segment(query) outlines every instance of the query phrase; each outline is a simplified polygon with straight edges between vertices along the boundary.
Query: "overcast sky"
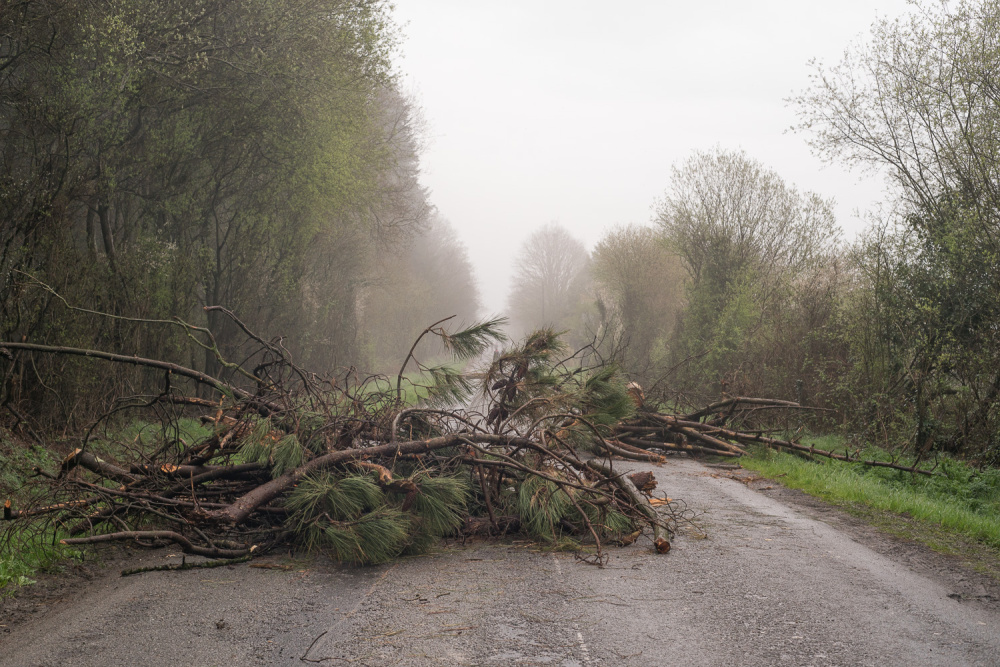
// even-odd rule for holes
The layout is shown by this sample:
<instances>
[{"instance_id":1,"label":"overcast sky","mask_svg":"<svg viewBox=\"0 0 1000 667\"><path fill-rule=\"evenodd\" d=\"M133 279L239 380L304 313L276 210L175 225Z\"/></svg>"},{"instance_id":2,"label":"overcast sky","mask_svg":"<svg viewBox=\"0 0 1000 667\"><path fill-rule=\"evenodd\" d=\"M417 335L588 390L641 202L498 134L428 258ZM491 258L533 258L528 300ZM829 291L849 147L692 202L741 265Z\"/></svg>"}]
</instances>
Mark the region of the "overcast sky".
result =
<instances>
[{"instance_id":1,"label":"overcast sky","mask_svg":"<svg viewBox=\"0 0 1000 667\"><path fill-rule=\"evenodd\" d=\"M852 41L864 37L877 16L893 18L908 10L905 0L843 0L839 2L718 0L602 3L558 0L396 0L396 15L405 35L399 68L425 119L427 148L422 161L424 182L441 214L457 228L475 263L486 312L502 311L510 278L510 258L535 228L556 220L591 248L609 227L626 223L649 224L653 203L668 188L671 168L699 148L743 149L799 188L837 199L838 220L849 237L864 227L855 215L882 197L880 179L825 165L811 155L802 135L786 131L796 120L785 99L807 87L810 58L833 64Z\"/></svg>"}]
</instances>

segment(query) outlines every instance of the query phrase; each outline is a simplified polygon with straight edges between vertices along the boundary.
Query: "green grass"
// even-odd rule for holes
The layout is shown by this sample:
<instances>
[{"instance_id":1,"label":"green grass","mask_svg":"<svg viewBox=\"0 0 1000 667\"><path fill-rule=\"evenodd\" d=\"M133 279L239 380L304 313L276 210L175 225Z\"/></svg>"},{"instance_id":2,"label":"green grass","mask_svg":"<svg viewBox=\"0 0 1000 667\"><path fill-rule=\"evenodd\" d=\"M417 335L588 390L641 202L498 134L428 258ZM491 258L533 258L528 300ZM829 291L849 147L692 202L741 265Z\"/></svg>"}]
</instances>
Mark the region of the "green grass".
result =
<instances>
[{"instance_id":1,"label":"green grass","mask_svg":"<svg viewBox=\"0 0 1000 667\"><path fill-rule=\"evenodd\" d=\"M32 473L32 468L37 467L50 472L57 470L61 460L61 456L44 447L34 444L20 443L14 440L8 433L0 431L0 505L7 498L17 496L18 492L22 489Z\"/></svg>"},{"instance_id":2,"label":"green grass","mask_svg":"<svg viewBox=\"0 0 1000 667\"><path fill-rule=\"evenodd\" d=\"M105 431L95 431L88 445L89 449L98 456L106 456L112 459L131 458L126 452L130 450L140 449L147 452L151 451L163 443L165 438L176 442L178 447L184 447L208 438L213 434L212 426L203 425L198 418L181 418L173 422L166 424L141 420L133 420L122 426L117 426Z\"/></svg>"},{"instance_id":3,"label":"green grass","mask_svg":"<svg viewBox=\"0 0 1000 667\"><path fill-rule=\"evenodd\" d=\"M15 545L7 542L0 546L0 598L17 587L30 585L36 583L33 578L40 573L55 572L68 560L78 560L83 557L80 551L60 544L51 534L41 535L29 540L19 541Z\"/></svg>"},{"instance_id":4,"label":"green grass","mask_svg":"<svg viewBox=\"0 0 1000 667\"><path fill-rule=\"evenodd\" d=\"M928 528L924 540L909 527L907 534L933 546L947 540L948 532L996 549L1000 549L1000 470L992 469L978 470L960 461L942 458L934 476L919 475L890 469L824 459L814 463L792 455L759 447L741 461L743 467L757 471L788 486L850 509L878 511L923 524ZM830 449L844 447L834 435L804 440L804 444L814 444L817 448ZM888 453L873 448L862 453L865 459L889 460Z\"/></svg>"},{"instance_id":5,"label":"green grass","mask_svg":"<svg viewBox=\"0 0 1000 667\"><path fill-rule=\"evenodd\" d=\"M80 551L58 544L51 531L29 537L10 532L19 528L16 521L9 524L0 521L0 596L18 586L31 585L37 573L57 570L65 561L80 558ZM0 505L9 497L16 509L31 502L33 496L37 499L37 489L33 492L31 482L32 468L37 467L51 474L58 473L65 452L78 444L64 444L62 451L17 439L8 432L0 431ZM129 458L126 451L141 449L149 452L167 439L177 442L178 447L184 446L181 441L191 444L211 435L212 431L201 424L199 420L184 418L164 429L160 424L137 420L98 434L88 446L97 455L114 459Z\"/></svg>"},{"instance_id":6,"label":"green grass","mask_svg":"<svg viewBox=\"0 0 1000 667\"><path fill-rule=\"evenodd\" d=\"M428 387L434 384L434 380L429 374L418 372L407 372L403 376L400 388L402 404L407 407L415 406L427 397L430 392ZM389 407L395 403L397 376L393 375L371 381L363 387L361 394L368 395L380 393L384 395L384 402L382 406ZM444 364L453 371L459 373L464 371L464 364L454 363Z\"/></svg>"}]
</instances>

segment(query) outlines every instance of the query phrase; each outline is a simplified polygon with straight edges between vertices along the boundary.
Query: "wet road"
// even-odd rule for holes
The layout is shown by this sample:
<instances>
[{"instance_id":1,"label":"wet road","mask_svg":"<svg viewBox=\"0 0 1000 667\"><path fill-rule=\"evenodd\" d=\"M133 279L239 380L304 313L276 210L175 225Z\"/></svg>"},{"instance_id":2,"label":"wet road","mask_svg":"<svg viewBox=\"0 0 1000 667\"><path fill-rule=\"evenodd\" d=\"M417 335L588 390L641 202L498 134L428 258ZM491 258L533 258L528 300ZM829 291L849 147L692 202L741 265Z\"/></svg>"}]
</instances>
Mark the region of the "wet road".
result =
<instances>
[{"instance_id":1,"label":"wet road","mask_svg":"<svg viewBox=\"0 0 1000 667\"><path fill-rule=\"evenodd\" d=\"M560 665L1000 665L1000 604L992 596L964 597L945 579L918 573L904 563L876 552L807 508L787 505L693 462L679 459L655 470L662 490L695 508L710 538L683 533L668 556L653 555L647 544L614 551L604 570L576 562L572 554L539 551L526 544L456 546L380 568L360 569L313 564L289 571L236 567L174 573L153 573L121 579L112 573L92 583L84 594L0 640L0 666L71 665L102 667L117 665Z\"/></svg>"}]
</instances>

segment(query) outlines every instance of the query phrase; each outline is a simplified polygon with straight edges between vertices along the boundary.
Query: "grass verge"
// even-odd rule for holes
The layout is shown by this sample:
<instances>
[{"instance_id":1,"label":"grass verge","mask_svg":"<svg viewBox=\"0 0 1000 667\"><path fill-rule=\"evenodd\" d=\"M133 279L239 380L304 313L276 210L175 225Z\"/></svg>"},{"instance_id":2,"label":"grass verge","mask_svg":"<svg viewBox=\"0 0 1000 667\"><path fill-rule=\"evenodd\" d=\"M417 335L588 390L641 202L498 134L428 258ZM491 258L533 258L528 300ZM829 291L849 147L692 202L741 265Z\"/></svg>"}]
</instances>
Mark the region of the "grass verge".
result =
<instances>
[{"instance_id":1,"label":"grass verge","mask_svg":"<svg viewBox=\"0 0 1000 667\"><path fill-rule=\"evenodd\" d=\"M0 596L10 594L16 587L32 585L37 574L58 571L66 562L81 559L81 551L58 544L58 538L66 535L54 536L52 526L37 533L21 530L17 522L0 522ZM79 442L44 445L23 441L7 430L0 430L0 505L9 498L16 509L33 501L33 469L38 468L50 474L58 473L64 455ZM108 431L103 431L91 440L88 448L96 455L114 460L129 448L147 448L165 442L181 447L211 435L211 429L204 426L196 419L185 418L166 426L154 423L136 420Z\"/></svg>"},{"instance_id":2,"label":"grass verge","mask_svg":"<svg viewBox=\"0 0 1000 667\"><path fill-rule=\"evenodd\" d=\"M39 573L57 572L67 561L78 560L82 558L81 552L61 544L49 534L38 536L32 539L18 542L15 547L10 541L0 547L0 597L10 593L17 587L30 585L36 583L33 578Z\"/></svg>"},{"instance_id":3,"label":"grass verge","mask_svg":"<svg viewBox=\"0 0 1000 667\"><path fill-rule=\"evenodd\" d=\"M987 548L1000 558L1000 470L992 469L978 470L960 461L942 458L934 476L914 475L905 472L825 459L814 462L763 447L752 450L752 455L741 460L742 466L779 481L787 487L798 489L862 516L892 533L922 542L939 551L961 555L967 551L960 546L971 541ZM829 436L812 440L817 447L831 449L837 444ZM880 450L864 451L864 457L888 460L888 454Z\"/></svg>"}]
</instances>

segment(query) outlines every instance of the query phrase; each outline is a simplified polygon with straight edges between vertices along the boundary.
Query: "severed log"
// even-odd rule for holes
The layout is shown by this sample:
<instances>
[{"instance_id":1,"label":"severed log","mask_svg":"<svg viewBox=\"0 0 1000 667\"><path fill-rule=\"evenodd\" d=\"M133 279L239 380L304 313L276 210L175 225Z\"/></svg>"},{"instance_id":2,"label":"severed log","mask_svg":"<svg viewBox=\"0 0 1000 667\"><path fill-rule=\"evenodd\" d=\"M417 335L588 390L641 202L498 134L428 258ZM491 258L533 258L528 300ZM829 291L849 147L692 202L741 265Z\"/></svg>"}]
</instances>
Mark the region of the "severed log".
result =
<instances>
[{"instance_id":1,"label":"severed log","mask_svg":"<svg viewBox=\"0 0 1000 667\"><path fill-rule=\"evenodd\" d=\"M190 477L199 475L216 470L222 466L188 465L177 465L166 463L157 465L141 464L134 464L130 466L129 470L133 475L148 476L155 476L160 475L170 477L175 477L179 476Z\"/></svg>"},{"instance_id":2,"label":"severed log","mask_svg":"<svg viewBox=\"0 0 1000 667\"><path fill-rule=\"evenodd\" d=\"M62 354L80 356L126 364L160 369L190 379L213 388L224 395L231 394L244 401L258 410L267 414L284 411L282 406L266 400L250 392L222 381L204 373L172 363L158 360L87 349L59 346L52 346L28 343L0 341L0 350L21 350L51 354Z\"/></svg>"},{"instance_id":3,"label":"severed log","mask_svg":"<svg viewBox=\"0 0 1000 667\"><path fill-rule=\"evenodd\" d=\"M299 467L254 489L237 499L228 507L207 513L207 518L215 521L238 524L246 520L255 508L266 503L292 488L308 475L342 463L376 457L384 457L405 454L425 453L462 444L463 438L458 435L449 435L436 438L337 451L320 456L311 460ZM468 438L482 438L487 436L482 434L474 435L469 434ZM498 439L503 436L491 436Z\"/></svg>"},{"instance_id":4,"label":"severed log","mask_svg":"<svg viewBox=\"0 0 1000 667\"><path fill-rule=\"evenodd\" d=\"M694 421L718 411L724 408L740 405L750 405L774 407L797 408L803 408L800 404L796 402L773 399L767 399L747 397L734 397L712 404L693 413L683 416L682 419L688 421Z\"/></svg>"},{"instance_id":5,"label":"severed log","mask_svg":"<svg viewBox=\"0 0 1000 667\"><path fill-rule=\"evenodd\" d=\"M87 349L16 342L0 342L0 349L8 349L21 350L51 354L63 354L81 356L127 364L150 367L168 371L210 386L223 393L232 393L244 400L251 400L255 398L250 392L228 385L220 380L201 372L168 362L157 360Z\"/></svg>"},{"instance_id":6,"label":"severed log","mask_svg":"<svg viewBox=\"0 0 1000 667\"><path fill-rule=\"evenodd\" d=\"M384 466L367 461L352 461L351 463L355 468L376 473L378 485L384 490L396 492L404 495L404 500L401 507L403 511L410 509L420 490L412 480L395 478L390 470Z\"/></svg>"},{"instance_id":7,"label":"severed log","mask_svg":"<svg viewBox=\"0 0 1000 667\"><path fill-rule=\"evenodd\" d=\"M124 531L80 538L68 538L59 541L63 544L70 545L90 544L126 540L167 540L178 544L183 552L213 558L237 558L250 554L254 547L248 547L240 549L230 549L214 547L204 547L196 545L183 535L173 531Z\"/></svg>"},{"instance_id":8,"label":"severed log","mask_svg":"<svg viewBox=\"0 0 1000 667\"><path fill-rule=\"evenodd\" d=\"M620 434L633 435L643 437L650 437L655 436L673 441L678 435L668 425L658 426L650 426L630 424L624 424L613 427L612 432L617 435Z\"/></svg>"},{"instance_id":9,"label":"severed log","mask_svg":"<svg viewBox=\"0 0 1000 667\"><path fill-rule=\"evenodd\" d=\"M157 401L178 405L190 405L212 409L216 409L220 408L220 402L216 400L205 399L196 397L181 396L172 394L158 396Z\"/></svg>"},{"instance_id":10,"label":"severed log","mask_svg":"<svg viewBox=\"0 0 1000 667\"><path fill-rule=\"evenodd\" d=\"M105 498L97 497L90 498L57 503L26 510L16 510L12 509L12 502L9 498L4 505L3 520L14 520L23 517L33 517L67 510L84 508L102 502Z\"/></svg>"},{"instance_id":11,"label":"severed log","mask_svg":"<svg viewBox=\"0 0 1000 667\"><path fill-rule=\"evenodd\" d=\"M638 490L646 494L651 494L657 485L657 481L652 472L646 471L635 472L627 476L631 480Z\"/></svg>"},{"instance_id":12,"label":"severed log","mask_svg":"<svg viewBox=\"0 0 1000 667\"><path fill-rule=\"evenodd\" d=\"M662 520L650 503L648 498L639 491L629 477L623 474L615 473L610 467L606 466L594 459L590 459L586 463L587 467L605 476L609 481L617 486L631 499L637 509L648 518L653 527L655 549L659 553L666 553L670 550L669 533Z\"/></svg>"},{"instance_id":13,"label":"severed log","mask_svg":"<svg viewBox=\"0 0 1000 667\"><path fill-rule=\"evenodd\" d=\"M209 481L221 479L242 479L249 475L265 472L266 467L258 463L247 463L234 465L218 467L179 481L172 487L163 493L166 498L188 490L193 486L197 486Z\"/></svg>"},{"instance_id":14,"label":"severed log","mask_svg":"<svg viewBox=\"0 0 1000 667\"><path fill-rule=\"evenodd\" d=\"M676 451L685 452L689 454L710 455L714 455L730 457L738 457L740 454L718 449L689 444L686 442L676 443L666 442L664 443L634 438L619 437L619 441L640 448L657 448L669 451Z\"/></svg>"},{"instance_id":15,"label":"severed log","mask_svg":"<svg viewBox=\"0 0 1000 667\"><path fill-rule=\"evenodd\" d=\"M715 449L742 456L748 454L745 450L737 446L711 436L689 427L680 427L680 432L689 437L704 443Z\"/></svg>"},{"instance_id":16,"label":"severed log","mask_svg":"<svg viewBox=\"0 0 1000 667\"><path fill-rule=\"evenodd\" d=\"M890 462L871 460L866 460L808 446L797 443L765 437L765 436L728 431L726 435L742 442L766 444L770 446L818 455L837 460L853 463L859 463L875 467L884 467L901 471L932 476L937 475L932 471L918 468L916 463L912 466L905 466Z\"/></svg>"},{"instance_id":17,"label":"severed log","mask_svg":"<svg viewBox=\"0 0 1000 667\"><path fill-rule=\"evenodd\" d=\"M85 452L81 449L77 448L63 460L59 476L63 477L76 467L80 466L97 474L129 485L140 480L128 470L102 460L89 452Z\"/></svg>"},{"instance_id":18,"label":"severed log","mask_svg":"<svg viewBox=\"0 0 1000 667\"><path fill-rule=\"evenodd\" d=\"M641 461L656 463L663 463L667 459L663 456L645 451L638 447L634 447L622 441L608 440L604 440L603 445L607 451L614 455L627 459Z\"/></svg>"},{"instance_id":19,"label":"severed log","mask_svg":"<svg viewBox=\"0 0 1000 667\"><path fill-rule=\"evenodd\" d=\"M208 569L238 564L249 561L253 555L248 553L242 557L221 559L194 563L188 563L184 560L179 564L168 564L135 568L125 569L120 572L120 577L125 577L148 572L163 571L180 571L194 569Z\"/></svg>"}]
</instances>

